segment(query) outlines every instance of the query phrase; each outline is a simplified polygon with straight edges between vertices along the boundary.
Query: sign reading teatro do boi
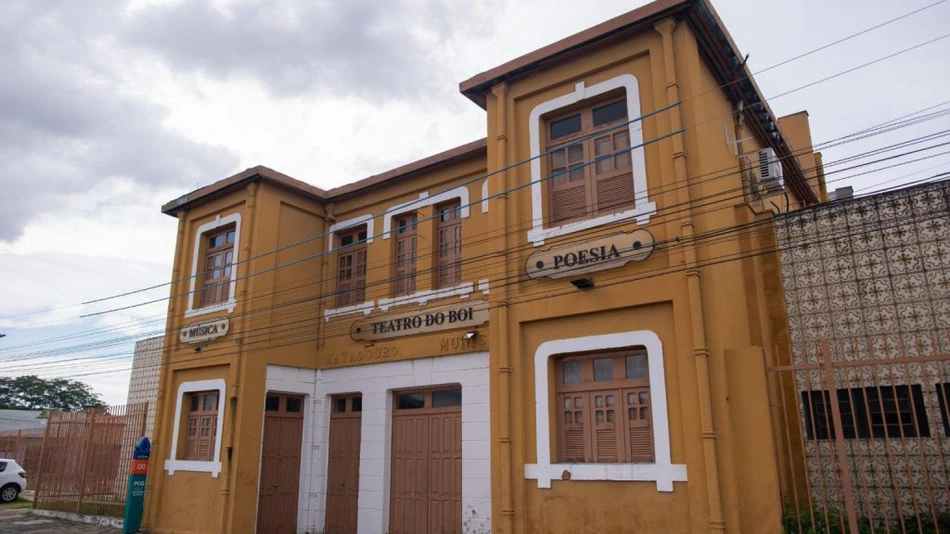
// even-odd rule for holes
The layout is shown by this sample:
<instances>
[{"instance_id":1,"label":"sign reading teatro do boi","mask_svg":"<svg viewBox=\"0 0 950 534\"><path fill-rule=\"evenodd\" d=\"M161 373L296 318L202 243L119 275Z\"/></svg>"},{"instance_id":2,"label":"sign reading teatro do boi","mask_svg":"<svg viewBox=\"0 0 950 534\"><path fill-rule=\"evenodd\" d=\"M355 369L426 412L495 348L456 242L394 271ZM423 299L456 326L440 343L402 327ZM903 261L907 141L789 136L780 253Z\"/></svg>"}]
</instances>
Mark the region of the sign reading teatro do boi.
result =
<instances>
[{"instance_id":1,"label":"sign reading teatro do boi","mask_svg":"<svg viewBox=\"0 0 950 534\"><path fill-rule=\"evenodd\" d=\"M640 229L627 233L620 233L559 246L547 250L537 251L529 256L526 263L526 274L531 278L550 278L554 279L585 274L620 267L634 261L643 261L651 254L655 247L655 240L649 231Z\"/></svg>"},{"instance_id":2,"label":"sign reading teatro do boi","mask_svg":"<svg viewBox=\"0 0 950 534\"><path fill-rule=\"evenodd\" d=\"M483 324L489 320L489 309L487 301L480 300L424 309L406 313L387 315L355 322L351 328L351 337L356 340L368 341L461 328L472 327Z\"/></svg>"},{"instance_id":3,"label":"sign reading teatro do boi","mask_svg":"<svg viewBox=\"0 0 950 534\"><path fill-rule=\"evenodd\" d=\"M181 343L198 343L212 340L226 335L229 330L229 320L226 318L200 323L196 323L182 327L179 338Z\"/></svg>"}]
</instances>

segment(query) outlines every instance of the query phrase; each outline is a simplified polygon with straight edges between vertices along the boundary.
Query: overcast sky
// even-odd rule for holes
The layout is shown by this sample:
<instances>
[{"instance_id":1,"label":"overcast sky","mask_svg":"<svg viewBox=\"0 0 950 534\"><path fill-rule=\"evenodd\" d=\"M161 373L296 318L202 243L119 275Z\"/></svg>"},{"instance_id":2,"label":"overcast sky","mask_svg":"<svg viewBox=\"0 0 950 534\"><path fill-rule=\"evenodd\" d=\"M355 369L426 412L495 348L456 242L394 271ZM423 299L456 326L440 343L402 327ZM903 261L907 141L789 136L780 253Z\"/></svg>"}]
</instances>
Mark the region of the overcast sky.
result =
<instances>
[{"instance_id":1,"label":"overcast sky","mask_svg":"<svg viewBox=\"0 0 950 534\"><path fill-rule=\"evenodd\" d=\"M485 136L485 113L458 93L458 81L646 3L642 1L491 0L456 2L426 0L346 1L135 1L5 0L0 5L0 151L0 334L0 375L72 376L90 383L110 403L125 402L132 340L161 332L164 324L164 302L80 320L79 315L167 296L167 288L95 306L77 306L83 301L169 281L177 222L158 211L165 201L259 163L323 188L344 184ZM769 102L779 116L808 109L816 144L950 99L950 38L923 47ZM887 2L806 0L801 2L718 0L714 5L754 72L936 1ZM761 74L757 80L767 98L943 35L950 26L950 1L850 41ZM948 169L946 156L830 184L829 188L850 184L860 191L916 180ZM891 134L823 150L826 164L876 147L948 129L950 119L945 117Z\"/></svg>"}]
</instances>

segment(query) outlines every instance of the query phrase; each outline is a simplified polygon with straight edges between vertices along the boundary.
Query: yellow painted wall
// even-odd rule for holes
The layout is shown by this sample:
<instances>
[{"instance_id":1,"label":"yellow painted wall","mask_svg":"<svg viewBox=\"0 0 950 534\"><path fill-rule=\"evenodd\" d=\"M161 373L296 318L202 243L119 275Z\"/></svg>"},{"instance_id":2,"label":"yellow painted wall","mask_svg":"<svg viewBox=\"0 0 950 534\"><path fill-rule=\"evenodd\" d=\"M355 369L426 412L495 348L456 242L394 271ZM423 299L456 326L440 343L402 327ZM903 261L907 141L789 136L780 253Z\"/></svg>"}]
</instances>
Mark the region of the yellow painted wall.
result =
<instances>
[{"instance_id":1,"label":"yellow painted wall","mask_svg":"<svg viewBox=\"0 0 950 534\"><path fill-rule=\"evenodd\" d=\"M643 120L648 187L658 211L646 227L661 245L647 261L591 275L597 288L580 292L564 280L531 281L522 277L505 292L492 292L492 303L508 308L493 315L493 328L508 331L492 337L493 499L493 523L501 532L722 531L771 532L778 528L781 490L764 382L765 353L772 354L781 320L767 300L776 293L775 278L763 274L773 256L742 257L771 246L770 210L750 207L745 195L736 154L723 133L735 135L732 106L701 59L691 28L679 23L672 32L671 47L664 46L660 33L651 29L616 44L585 53L527 77L506 82L488 95L489 171L529 158L528 115L536 105L572 91L579 80L589 86L622 73L633 73L639 81L641 110L629 110L630 118L668 106L667 60L672 53L675 81L682 104L675 109ZM640 329L654 329L664 341L673 463L687 463L689 482L676 484L673 494L658 493L654 482L554 481L552 489L538 489L535 481L524 479L524 464L535 462L533 353L542 341ZM523 190L508 195L507 212L495 211L495 228L525 228L531 216L529 191ZM513 233L505 248L520 251L499 264L507 276L522 271L525 257L534 251L524 231ZM546 241L542 249L638 226L629 221L609 228L604 227ZM518 167L493 186L492 192L531 180L527 167ZM710 427L715 439L702 440L701 415L705 404L711 412ZM686 258L695 256L698 290L691 292ZM679 144L673 139L649 142L681 126L686 129ZM685 178L674 162L677 150L685 151ZM777 212L796 207L798 201L789 193L790 201L774 207ZM745 225L746 231L728 231L711 240L706 234ZM696 348L696 329L703 330L704 348ZM748 153L762 147L754 140L741 148ZM697 371L697 360L704 359L708 371ZM698 240L683 239L687 227ZM663 305L636 307L640 302Z\"/></svg>"}]
</instances>

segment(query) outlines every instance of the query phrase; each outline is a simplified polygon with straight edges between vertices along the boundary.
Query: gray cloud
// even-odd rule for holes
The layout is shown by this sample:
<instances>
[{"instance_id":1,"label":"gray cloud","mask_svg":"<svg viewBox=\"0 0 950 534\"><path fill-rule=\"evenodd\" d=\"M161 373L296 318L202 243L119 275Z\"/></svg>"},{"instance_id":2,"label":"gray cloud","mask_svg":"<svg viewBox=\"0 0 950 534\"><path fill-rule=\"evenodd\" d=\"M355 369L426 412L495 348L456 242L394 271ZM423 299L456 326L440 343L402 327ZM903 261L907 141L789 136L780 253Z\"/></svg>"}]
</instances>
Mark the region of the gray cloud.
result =
<instances>
[{"instance_id":1,"label":"gray cloud","mask_svg":"<svg viewBox=\"0 0 950 534\"><path fill-rule=\"evenodd\" d=\"M224 12L206 2L191 1L152 6L137 13L121 31L123 41L160 54L171 66L205 73L217 77L239 74L258 78L273 94L284 95L317 90L380 98L420 95L420 87L440 87L446 68L438 65L440 48L486 31L492 10L483 2L446 2L439 0L376 0L259 2L251 0L235 0Z\"/></svg>"},{"instance_id":2,"label":"gray cloud","mask_svg":"<svg viewBox=\"0 0 950 534\"><path fill-rule=\"evenodd\" d=\"M9 74L0 86L0 189L0 241L14 241L36 215L60 209L69 195L85 192L104 179L120 177L133 181L145 195L163 186L186 186L219 178L236 166L237 156L224 149L192 142L162 126L166 110L151 103L120 94L118 78L121 68L102 46L111 37L101 29L120 19L122 6L116 3L39 2L5 3L0 3L0 62Z\"/></svg>"}]
</instances>

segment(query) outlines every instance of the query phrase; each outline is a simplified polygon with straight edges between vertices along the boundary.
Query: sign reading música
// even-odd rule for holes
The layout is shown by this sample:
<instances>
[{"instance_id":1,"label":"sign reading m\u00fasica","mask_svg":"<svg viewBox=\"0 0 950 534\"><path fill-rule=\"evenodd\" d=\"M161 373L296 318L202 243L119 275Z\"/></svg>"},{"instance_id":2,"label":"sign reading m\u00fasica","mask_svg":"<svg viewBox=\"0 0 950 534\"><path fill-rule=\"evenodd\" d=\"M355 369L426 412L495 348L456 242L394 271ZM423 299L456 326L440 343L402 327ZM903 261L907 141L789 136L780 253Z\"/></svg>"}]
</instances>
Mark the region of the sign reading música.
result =
<instances>
[{"instance_id":1,"label":"sign reading m\u00fasica","mask_svg":"<svg viewBox=\"0 0 950 534\"><path fill-rule=\"evenodd\" d=\"M548 250L535 252L528 257L526 264L527 275L532 278L559 278L584 274L623 266L632 261L643 261L651 254L655 246L655 240L648 230L636 230L632 232L616 234L555 247Z\"/></svg>"},{"instance_id":2,"label":"sign reading m\u00fasica","mask_svg":"<svg viewBox=\"0 0 950 534\"><path fill-rule=\"evenodd\" d=\"M212 340L223 336L227 334L229 329L229 320L226 318L206 322L196 323L183 327L180 332L180 341L184 343L198 343Z\"/></svg>"},{"instance_id":3,"label":"sign reading m\u00fasica","mask_svg":"<svg viewBox=\"0 0 950 534\"><path fill-rule=\"evenodd\" d=\"M356 340L369 341L452 329L478 326L489 320L488 301L480 300L418 310L408 313L387 315L356 322L351 326L351 337Z\"/></svg>"}]
</instances>

